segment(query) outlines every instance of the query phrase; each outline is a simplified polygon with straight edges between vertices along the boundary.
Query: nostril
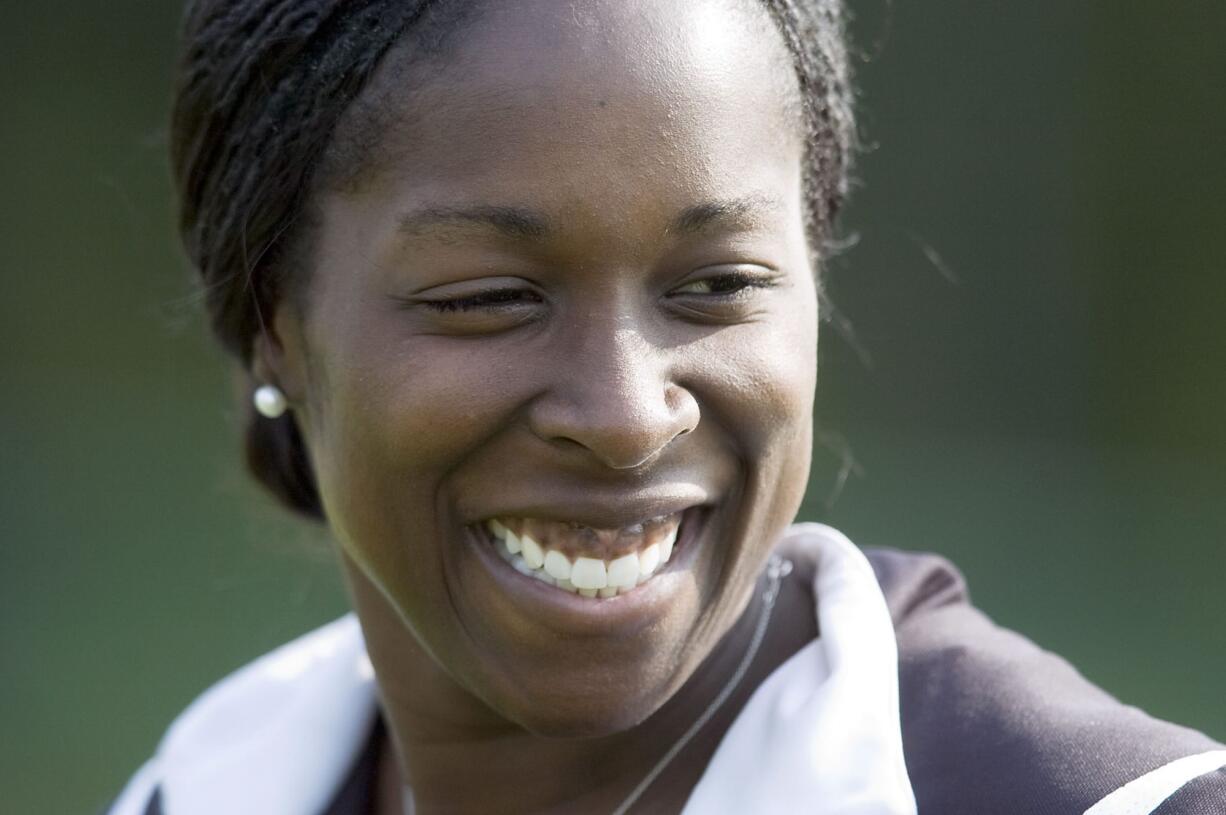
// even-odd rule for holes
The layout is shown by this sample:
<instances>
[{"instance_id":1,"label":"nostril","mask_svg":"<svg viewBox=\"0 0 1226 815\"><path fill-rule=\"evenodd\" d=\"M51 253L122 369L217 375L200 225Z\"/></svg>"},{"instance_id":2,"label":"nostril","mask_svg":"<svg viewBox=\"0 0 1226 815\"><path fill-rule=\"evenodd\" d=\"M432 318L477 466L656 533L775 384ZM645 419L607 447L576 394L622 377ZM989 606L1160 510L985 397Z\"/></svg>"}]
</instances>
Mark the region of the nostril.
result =
<instances>
[{"instance_id":1,"label":"nostril","mask_svg":"<svg viewBox=\"0 0 1226 815\"><path fill-rule=\"evenodd\" d=\"M618 470L642 468L659 457L674 440L695 429L699 418L698 402L689 390L672 381L666 372L644 363L654 360L653 356L634 353L622 349L612 364L561 371L554 383L534 400L527 415L530 428L534 435L565 450L582 449L605 467Z\"/></svg>"}]
</instances>

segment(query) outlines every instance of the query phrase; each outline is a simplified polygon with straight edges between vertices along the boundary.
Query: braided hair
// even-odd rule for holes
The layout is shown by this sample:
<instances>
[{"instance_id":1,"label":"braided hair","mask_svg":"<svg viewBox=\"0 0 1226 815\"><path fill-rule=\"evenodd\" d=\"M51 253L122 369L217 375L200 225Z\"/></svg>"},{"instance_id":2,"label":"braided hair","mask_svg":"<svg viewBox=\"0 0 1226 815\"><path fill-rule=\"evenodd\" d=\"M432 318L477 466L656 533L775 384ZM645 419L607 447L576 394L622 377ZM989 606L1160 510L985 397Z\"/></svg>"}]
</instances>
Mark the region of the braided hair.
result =
<instances>
[{"instance_id":1,"label":"braided hair","mask_svg":"<svg viewBox=\"0 0 1226 815\"><path fill-rule=\"evenodd\" d=\"M388 49L406 37L423 47L461 19L462 0L190 0L185 13L171 134L172 167L180 203L179 228L186 251L201 278L211 328L225 349L248 370L255 340L279 298L287 295L299 269L310 226L307 205L343 115L359 97ZM854 137L850 85L841 0L754 0L767 8L790 53L801 92L806 133L805 199L811 244L816 248L826 244L846 192ZM323 510L303 439L291 413L269 420L249 410L245 444L248 469L286 505L302 515L322 521Z\"/></svg>"}]
</instances>

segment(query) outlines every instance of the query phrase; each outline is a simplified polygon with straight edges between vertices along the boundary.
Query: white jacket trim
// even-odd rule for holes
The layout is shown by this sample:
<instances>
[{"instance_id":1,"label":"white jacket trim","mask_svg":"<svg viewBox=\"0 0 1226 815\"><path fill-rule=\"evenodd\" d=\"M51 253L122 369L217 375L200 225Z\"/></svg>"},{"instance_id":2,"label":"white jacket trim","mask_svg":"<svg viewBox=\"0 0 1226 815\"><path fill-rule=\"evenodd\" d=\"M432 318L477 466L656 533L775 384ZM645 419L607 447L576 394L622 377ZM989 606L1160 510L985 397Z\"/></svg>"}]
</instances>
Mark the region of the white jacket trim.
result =
<instances>
[{"instance_id":1,"label":"white jacket trim","mask_svg":"<svg viewBox=\"0 0 1226 815\"><path fill-rule=\"evenodd\" d=\"M1226 767L1226 750L1219 750L1186 757L1173 761L1134 780L1113 792L1086 811L1084 815L1144 815L1151 813L1186 784L1207 773Z\"/></svg>"}]
</instances>

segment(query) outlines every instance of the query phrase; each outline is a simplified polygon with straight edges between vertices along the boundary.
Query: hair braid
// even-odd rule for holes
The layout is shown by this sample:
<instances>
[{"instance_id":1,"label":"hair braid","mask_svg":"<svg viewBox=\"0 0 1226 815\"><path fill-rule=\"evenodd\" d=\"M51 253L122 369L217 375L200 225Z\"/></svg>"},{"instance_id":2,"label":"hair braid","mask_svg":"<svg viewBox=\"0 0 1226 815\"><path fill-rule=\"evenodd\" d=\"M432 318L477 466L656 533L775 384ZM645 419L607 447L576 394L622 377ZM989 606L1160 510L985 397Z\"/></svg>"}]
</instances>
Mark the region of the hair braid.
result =
<instances>
[{"instance_id":1,"label":"hair braid","mask_svg":"<svg viewBox=\"0 0 1226 815\"><path fill-rule=\"evenodd\" d=\"M365 0L310 2L283 0L267 3L194 4L189 10L184 38L195 45L187 53L173 119L172 153L182 204L180 224L186 249L203 277L213 325L225 347L244 361L249 361L252 342L261 325L261 311L275 299L285 270L277 268L278 245L297 220L316 162L340 116L359 91L383 53L429 4L428 0L390 4Z\"/></svg>"},{"instance_id":2,"label":"hair braid","mask_svg":"<svg viewBox=\"0 0 1226 815\"><path fill-rule=\"evenodd\" d=\"M172 159L181 202L180 229L187 252L202 278L211 325L224 346L246 364L265 314L280 295L287 273L285 251L311 185L311 173L340 117L361 88L384 53L429 5L429 0L391 4L366 0L281 0L273 2L206 2L191 3L185 15L183 39L186 44L173 118ZM298 426L289 414L271 422L249 413L245 448L249 468L283 503L308 516L322 519L323 511Z\"/></svg>"},{"instance_id":3,"label":"hair braid","mask_svg":"<svg viewBox=\"0 0 1226 815\"><path fill-rule=\"evenodd\" d=\"M803 100L809 168L805 180L805 193L809 207L809 226L819 249L822 242L829 237L835 220L848 191L850 165L855 146L855 137L849 64L847 58L842 4L837 0L763 0L776 22L792 55Z\"/></svg>"},{"instance_id":4,"label":"hair braid","mask_svg":"<svg viewBox=\"0 0 1226 815\"><path fill-rule=\"evenodd\" d=\"M190 0L184 14L181 57L172 122L171 158L180 201L180 230L187 253L201 276L211 326L225 348L247 366L265 318L294 277L295 248L301 248L305 206L342 116L359 95L388 49L443 0ZM827 242L846 191L854 130L841 0L762 0L790 51L802 95L806 135L805 192L809 232L816 252ZM319 520L324 516L314 477L298 427L289 413L274 421L261 418L249 411L246 445L247 464L255 476L292 509Z\"/></svg>"}]
</instances>

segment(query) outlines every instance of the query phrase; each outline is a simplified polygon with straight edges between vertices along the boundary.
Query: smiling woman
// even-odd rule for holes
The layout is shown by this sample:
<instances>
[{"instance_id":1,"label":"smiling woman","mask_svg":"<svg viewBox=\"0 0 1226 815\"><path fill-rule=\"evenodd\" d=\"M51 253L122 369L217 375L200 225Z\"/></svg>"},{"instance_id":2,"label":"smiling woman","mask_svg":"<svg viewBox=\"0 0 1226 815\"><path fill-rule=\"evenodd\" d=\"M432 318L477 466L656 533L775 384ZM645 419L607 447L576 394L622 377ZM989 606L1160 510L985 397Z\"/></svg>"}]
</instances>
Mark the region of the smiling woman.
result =
<instances>
[{"instance_id":1,"label":"smiling woman","mask_svg":"<svg viewBox=\"0 0 1226 815\"><path fill-rule=\"evenodd\" d=\"M271 311L270 330L254 337L254 371L285 391L303 435L323 505L341 551L377 672L405 695L388 703L388 718L406 742L421 733L419 688L443 673L492 711L535 735L616 736L643 722L677 692L743 613L768 552L799 506L809 458L817 316L802 197L803 129L790 111L800 106L786 48L761 9L733 4L720 15L675 4L594 5L578 23L551 2L475 9L440 58L394 50L366 93L390 118L356 183L317 193L312 265L300 297L281 299ZM638 587L638 563L657 543L640 530L652 521L677 541L676 555ZM506 553L563 587L529 580L501 559L482 529L493 519L517 534ZM723 51L702 49L712 27L758 33ZM567 800L596 792L581 774L565 778ZM639 734L644 743L668 743L677 735L650 723ZM361 118L338 124L341 144L366 141L348 133Z\"/></svg>"},{"instance_id":2,"label":"smiling woman","mask_svg":"<svg viewBox=\"0 0 1226 815\"><path fill-rule=\"evenodd\" d=\"M840 6L832 0L723 0L295 3L255 0L190 6L173 136L186 247L205 282L215 332L251 377L250 466L289 507L328 524L356 614L305 637L225 680L188 709L113 807L113 813L745 812L914 813L1033 812L1192 812L1226 797L1217 769L1226 758L1210 740L1118 705L1051 656L991 624L967 605L957 572L936 558L857 550L833 529L792 523L809 473L822 261L845 190L852 135Z\"/></svg>"}]
</instances>

